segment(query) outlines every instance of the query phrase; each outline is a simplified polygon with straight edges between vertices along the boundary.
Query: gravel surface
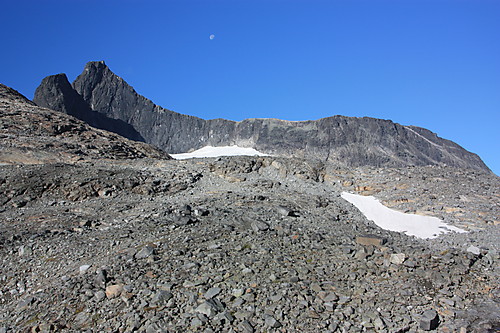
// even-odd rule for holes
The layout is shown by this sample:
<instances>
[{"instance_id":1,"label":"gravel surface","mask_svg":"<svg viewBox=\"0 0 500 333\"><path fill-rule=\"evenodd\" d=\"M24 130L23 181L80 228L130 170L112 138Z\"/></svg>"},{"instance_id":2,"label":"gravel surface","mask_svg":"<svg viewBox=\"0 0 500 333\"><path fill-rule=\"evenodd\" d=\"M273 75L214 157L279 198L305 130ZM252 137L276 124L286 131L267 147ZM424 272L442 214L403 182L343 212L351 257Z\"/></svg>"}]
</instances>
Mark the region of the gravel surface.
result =
<instances>
[{"instance_id":1,"label":"gravel surface","mask_svg":"<svg viewBox=\"0 0 500 333\"><path fill-rule=\"evenodd\" d=\"M153 159L77 162L72 164L0 165L0 332L33 331L146 332L417 332L436 329L445 332L494 332L500 323L498 246L499 178L491 174L447 168L426 167L394 169L368 168L348 169L305 160L267 157L229 157L178 161ZM424 240L380 229L340 196L343 191L373 195L392 207L404 211L438 215L448 223L468 230L468 234L447 234L436 239Z\"/></svg>"}]
</instances>

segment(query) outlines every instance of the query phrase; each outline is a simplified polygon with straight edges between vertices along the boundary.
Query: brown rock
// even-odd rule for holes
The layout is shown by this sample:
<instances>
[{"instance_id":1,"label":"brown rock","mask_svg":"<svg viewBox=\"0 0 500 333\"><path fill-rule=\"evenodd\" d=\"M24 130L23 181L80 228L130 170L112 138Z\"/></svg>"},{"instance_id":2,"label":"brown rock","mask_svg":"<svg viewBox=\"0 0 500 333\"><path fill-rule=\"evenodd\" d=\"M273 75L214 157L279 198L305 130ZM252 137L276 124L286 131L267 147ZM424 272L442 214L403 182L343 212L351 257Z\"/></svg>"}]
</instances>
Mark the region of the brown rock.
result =
<instances>
[{"instance_id":1,"label":"brown rock","mask_svg":"<svg viewBox=\"0 0 500 333\"><path fill-rule=\"evenodd\" d=\"M363 235L365 236L360 236L356 237L356 242L361 245L368 245L379 246L383 245L386 241L384 238L373 235Z\"/></svg>"},{"instance_id":2,"label":"brown rock","mask_svg":"<svg viewBox=\"0 0 500 333\"><path fill-rule=\"evenodd\" d=\"M117 297L122 293L123 289L123 285L119 284L114 284L116 285L111 285L107 287L105 293L106 293L106 297L110 299L113 298Z\"/></svg>"}]
</instances>

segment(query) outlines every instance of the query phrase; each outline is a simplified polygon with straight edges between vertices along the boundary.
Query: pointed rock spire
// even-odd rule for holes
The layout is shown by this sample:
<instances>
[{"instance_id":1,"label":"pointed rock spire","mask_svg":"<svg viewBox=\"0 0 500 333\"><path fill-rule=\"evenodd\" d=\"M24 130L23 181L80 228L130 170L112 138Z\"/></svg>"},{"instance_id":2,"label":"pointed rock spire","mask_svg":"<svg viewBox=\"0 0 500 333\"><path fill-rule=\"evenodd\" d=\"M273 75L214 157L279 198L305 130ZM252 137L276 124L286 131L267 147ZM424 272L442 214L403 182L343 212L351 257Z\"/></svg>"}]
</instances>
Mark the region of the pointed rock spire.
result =
<instances>
[{"instance_id":1,"label":"pointed rock spire","mask_svg":"<svg viewBox=\"0 0 500 333\"><path fill-rule=\"evenodd\" d=\"M75 90L87 101L91 98L93 90L101 84L104 79L106 84L118 77L111 72L107 66L104 61L93 61L87 63L84 68L83 72L76 78L72 85Z\"/></svg>"},{"instance_id":2,"label":"pointed rock spire","mask_svg":"<svg viewBox=\"0 0 500 333\"><path fill-rule=\"evenodd\" d=\"M83 120L82 118L86 118L87 113L91 111L91 110L87 104L83 99L72 87L67 78L66 74L55 74L47 77L43 79L39 87L36 89L33 101L39 106L63 112L71 115Z\"/></svg>"}]
</instances>

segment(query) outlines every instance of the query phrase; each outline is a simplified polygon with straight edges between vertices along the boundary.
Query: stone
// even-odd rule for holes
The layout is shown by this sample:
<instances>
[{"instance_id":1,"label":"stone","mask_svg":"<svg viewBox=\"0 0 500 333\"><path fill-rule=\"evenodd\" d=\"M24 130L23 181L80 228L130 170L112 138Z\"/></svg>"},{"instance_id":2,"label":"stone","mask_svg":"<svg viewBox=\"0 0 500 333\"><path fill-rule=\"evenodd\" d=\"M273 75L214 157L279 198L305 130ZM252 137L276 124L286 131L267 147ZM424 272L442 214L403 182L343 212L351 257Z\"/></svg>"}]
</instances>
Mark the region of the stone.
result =
<instances>
[{"instance_id":1,"label":"stone","mask_svg":"<svg viewBox=\"0 0 500 333\"><path fill-rule=\"evenodd\" d=\"M381 318L377 316L373 321L374 326L378 329L380 330L386 327L385 323L382 318Z\"/></svg>"},{"instance_id":2,"label":"stone","mask_svg":"<svg viewBox=\"0 0 500 333\"><path fill-rule=\"evenodd\" d=\"M82 220L84 221L80 221L79 224L80 227L91 227L92 225L92 221L90 220ZM101 196L103 196L100 193L98 194Z\"/></svg>"},{"instance_id":3,"label":"stone","mask_svg":"<svg viewBox=\"0 0 500 333\"><path fill-rule=\"evenodd\" d=\"M135 258L138 259L143 259L147 258L153 254L155 250L154 247L150 246L144 246L139 252L135 254Z\"/></svg>"},{"instance_id":4,"label":"stone","mask_svg":"<svg viewBox=\"0 0 500 333\"><path fill-rule=\"evenodd\" d=\"M106 270L102 269L98 269L97 272L96 276L95 281L96 286L103 288L105 288L108 281L107 274Z\"/></svg>"},{"instance_id":5,"label":"stone","mask_svg":"<svg viewBox=\"0 0 500 333\"><path fill-rule=\"evenodd\" d=\"M97 301L102 301L105 297L106 299L106 293L104 291L100 290L98 291L94 294L94 296Z\"/></svg>"},{"instance_id":6,"label":"stone","mask_svg":"<svg viewBox=\"0 0 500 333\"><path fill-rule=\"evenodd\" d=\"M195 310L195 312L203 314L207 316L208 317L213 317L216 313L216 306L212 303L208 301L206 301L198 306Z\"/></svg>"},{"instance_id":7,"label":"stone","mask_svg":"<svg viewBox=\"0 0 500 333\"><path fill-rule=\"evenodd\" d=\"M107 298L109 299L117 297L122 293L123 289L123 285L121 284L115 284L107 287L105 293Z\"/></svg>"},{"instance_id":8,"label":"stone","mask_svg":"<svg viewBox=\"0 0 500 333\"><path fill-rule=\"evenodd\" d=\"M165 303L172 299L173 295L172 293L164 290L160 290L153 296L152 301L152 302L156 304L161 303Z\"/></svg>"},{"instance_id":9,"label":"stone","mask_svg":"<svg viewBox=\"0 0 500 333\"><path fill-rule=\"evenodd\" d=\"M23 309L29 306L34 303L35 299L34 297L30 296L27 297L18 302L17 307L19 309Z\"/></svg>"},{"instance_id":10,"label":"stone","mask_svg":"<svg viewBox=\"0 0 500 333\"><path fill-rule=\"evenodd\" d=\"M292 211L292 210L284 206L277 206L276 209L277 213L281 215L282 216L289 216L289 215Z\"/></svg>"},{"instance_id":11,"label":"stone","mask_svg":"<svg viewBox=\"0 0 500 333\"><path fill-rule=\"evenodd\" d=\"M322 292L322 290L321 286L317 283L312 283L310 287L312 291L317 292L315 293L319 293L321 290Z\"/></svg>"},{"instance_id":12,"label":"stone","mask_svg":"<svg viewBox=\"0 0 500 333\"><path fill-rule=\"evenodd\" d=\"M309 310L307 313L307 315L309 318L318 319L320 318L320 316L317 312L313 310Z\"/></svg>"},{"instance_id":13,"label":"stone","mask_svg":"<svg viewBox=\"0 0 500 333\"><path fill-rule=\"evenodd\" d=\"M339 297L338 302L340 304L346 304L350 302L351 301L351 297L343 295Z\"/></svg>"},{"instance_id":14,"label":"stone","mask_svg":"<svg viewBox=\"0 0 500 333\"><path fill-rule=\"evenodd\" d=\"M414 268L418 266L417 264L418 263L413 260L409 259L403 262L403 264L405 267Z\"/></svg>"},{"instance_id":15,"label":"stone","mask_svg":"<svg viewBox=\"0 0 500 333\"><path fill-rule=\"evenodd\" d=\"M248 275L253 273L253 270L249 268L245 267L245 268L241 270L243 271L241 271L243 275Z\"/></svg>"},{"instance_id":16,"label":"stone","mask_svg":"<svg viewBox=\"0 0 500 333\"><path fill-rule=\"evenodd\" d=\"M237 319L250 319L253 315L254 313L251 311L242 310L234 313L234 317Z\"/></svg>"},{"instance_id":17,"label":"stone","mask_svg":"<svg viewBox=\"0 0 500 333\"><path fill-rule=\"evenodd\" d=\"M243 320L241 324L240 323L240 328L242 332L249 333L254 333L255 330L254 329L250 322L247 320Z\"/></svg>"},{"instance_id":18,"label":"stone","mask_svg":"<svg viewBox=\"0 0 500 333\"><path fill-rule=\"evenodd\" d=\"M284 206L278 206L276 209L277 213L284 217L300 217L300 213L297 211Z\"/></svg>"},{"instance_id":19,"label":"stone","mask_svg":"<svg viewBox=\"0 0 500 333\"><path fill-rule=\"evenodd\" d=\"M390 261L392 264L401 265L405 261L406 257L407 256L403 253L400 253L396 254L391 254L390 257Z\"/></svg>"},{"instance_id":20,"label":"stone","mask_svg":"<svg viewBox=\"0 0 500 333\"><path fill-rule=\"evenodd\" d=\"M328 293L323 299L323 301L328 302L336 302L340 299L339 298L336 294L332 292L333 293Z\"/></svg>"},{"instance_id":21,"label":"stone","mask_svg":"<svg viewBox=\"0 0 500 333\"><path fill-rule=\"evenodd\" d=\"M190 326L194 328L197 328L205 324L197 317L195 317L191 320L191 324Z\"/></svg>"},{"instance_id":22,"label":"stone","mask_svg":"<svg viewBox=\"0 0 500 333\"><path fill-rule=\"evenodd\" d=\"M216 296L220 293L222 289L217 287L213 287L208 290L207 291L204 295L205 299L210 299Z\"/></svg>"},{"instance_id":23,"label":"stone","mask_svg":"<svg viewBox=\"0 0 500 333\"><path fill-rule=\"evenodd\" d=\"M79 273L81 274L85 274L87 271L91 266L92 265L87 264L85 265L81 265L79 268Z\"/></svg>"},{"instance_id":24,"label":"stone","mask_svg":"<svg viewBox=\"0 0 500 333\"><path fill-rule=\"evenodd\" d=\"M90 324L90 314L84 311L83 311L79 313L78 313L74 319L74 325L75 323L77 327L84 327L89 324Z\"/></svg>"},{"instance_id":25,"label":"stone","mask_svg":"<svg viewBox=\"0 0 500 333\"><path fill-rule=\"evenodd\" d=\"M23 245L19 247L18 252L19 256L25 256L30 255L32 254L32 250L31 247Z\"/></svg>"},{"instance_id":26,"label":"stone","mask_svg":"<svg viewBox=\"0 0 500 333\"><path fill-rule=\"evenodd\" d=\"M386 241L387 240L382 237L380 237L373 235L363 235L365 236L360 236L356 237L356 242L361 245L365 245L382 246Z\"/></svg>"},{"instance_id":27,"label":"stone","mask_svg":"<svg viewBox=\"0 0 500 333\"><path fill-rule=\"evenodd\" d=\"M277 328L281 326L281 323L278 321L272 316L267 315L266 317L265 315L265 322L266 326L270 327L271 328Z\"/></svg>"},{"instance_id":28,"label":"stone","mask_svg":"<svg viewBox=\"0 0 500 333\"><path fill-rule=\"evenodd\" d=\"M179 226L183 226L190 225L196 223L197 220L194 218L188 215L186 216L182 215L178 215L174 217L174 223Z\"/></svg>"},{"instance_id":29,"label":"stone","mask_svg":"<svg viewBox=\"0 0 500 333\"><path fill-rule=\"evenodd\" d=\"M480 249L477 247L472 245L467 248L467 252L471 253L475 255L480 255Z\"/></svg>"},{"instance_id":30,"label":"stone","mask_svg":"<svg viewBox=\"0 0 500 333\"><path fill-rule=\"evenodd\" d=\"M245 292L245 290L241 288L236 288L238 289L233 289L231 294L235 297L237 297L237 298L242 296Z\"/></svg>"},{"instance_id":31,"label":"stone","mask_svg":"<svg viewBox=\"0 0 500 333\"><path fill-rule=\"evenodd\" d=\"M326 310L326 311L333 312L335 310L336 306L336 304L332 302L326 302L323 304Z\"/></svg>"},{"instance_id":32,"label":"stone","mask_svg":"<svg viewBox=\"0 0 500 333\"><path fill-rule=\"evenodd\" d=\"M218 321L223 324L228 323L232 323L235 319L232 314L228 311L224 311L220 313L219 313L214 317L214 321Z\"/></svg>"},{"instance_id":33,"label":"stone","mask_svg":"<svg viewBox=\"0 0 500 333\"><path fill-rule=\"evenodd\" d=\"M434 310L426 310L423 314L420 321L420 328L426 331L428 331L433 330L437 328L439 324L439 318L437 312Z\"/></svg>"},{"instance_id":34,"label":"stone","mask_svg":"<svg viewBox=\"0 0 500 333\"><path fill-rule=\"evenodd\" d=\"M255 220L251 222L251 227L254 232L256 232L265 231L269 229L269 227L267 223L261 221Z\"/></svg>"}]
</instances>

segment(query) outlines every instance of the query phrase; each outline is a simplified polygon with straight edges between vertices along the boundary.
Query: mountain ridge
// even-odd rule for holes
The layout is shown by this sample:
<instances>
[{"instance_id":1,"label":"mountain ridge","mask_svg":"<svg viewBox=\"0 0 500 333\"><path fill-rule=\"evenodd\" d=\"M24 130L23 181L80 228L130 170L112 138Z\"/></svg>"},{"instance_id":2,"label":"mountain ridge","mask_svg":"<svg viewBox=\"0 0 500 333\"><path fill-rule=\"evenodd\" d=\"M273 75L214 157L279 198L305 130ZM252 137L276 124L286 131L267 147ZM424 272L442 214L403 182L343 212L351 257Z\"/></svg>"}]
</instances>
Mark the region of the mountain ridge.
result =
<instances>
[{"instance_id":1,"label":"mountain ridge","mask_svg":"<svg viewBox=\"0 0 500 333\"><path fill-rule=\"evenodd\" d=\"M451 141L441 138L434 133L421 127L400 125L389 120L367 117L360 118L337 115L316 120L292 121L269 118L253 118L235 121L220 118L207 120L198 117L182 114L159 106L137 92L123 79L111 71L104 61L88 62L83 71L72 84L73 89L87 103L91 110L109 118L122 121L130 125L132 129L125 130L120 134L132 139L133 129L147 142L169 153L180 153L195 150L208 145L215 146L232 145L253 148L268 154L318 159L324 161L334 160L349 166L373 165L378 166L442 165L491 171L480 158ZM59 111L68 112L66 107L52 103L48 91L54 90L53 83L42 81L35 94L34 102L41 106L52 107ZM59 89L62 95L66 93L63 89Z\"/></svg>"}]
</instances>

